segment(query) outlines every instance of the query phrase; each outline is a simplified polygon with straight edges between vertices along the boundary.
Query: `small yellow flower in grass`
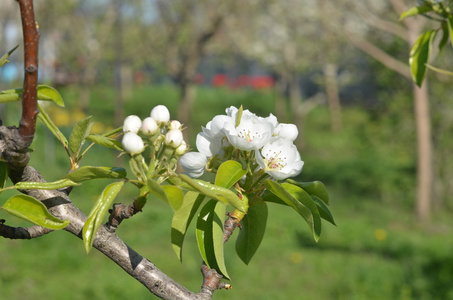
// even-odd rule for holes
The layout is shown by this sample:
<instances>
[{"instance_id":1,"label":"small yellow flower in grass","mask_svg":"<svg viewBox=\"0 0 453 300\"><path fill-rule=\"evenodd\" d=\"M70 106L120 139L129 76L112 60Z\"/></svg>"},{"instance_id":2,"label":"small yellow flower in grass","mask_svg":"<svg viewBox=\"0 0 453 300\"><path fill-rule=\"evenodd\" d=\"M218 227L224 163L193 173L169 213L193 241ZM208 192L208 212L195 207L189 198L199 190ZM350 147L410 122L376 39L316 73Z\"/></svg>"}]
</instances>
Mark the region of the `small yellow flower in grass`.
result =
<instances>
[{"instance_id":1,"label":"small yellow flower in grass","mask_svg":"<svg viewBox=\"0 0 453 300\"><path fill-rule=\"evenodd\" d=\"M290 261L294 264L300 264L302 262L303 258L302 254L299 252L293 252L290 256Z\"/></svg>"},{"instance_id":2,"label":"small yellow flower in grass","mask_svg":"<svg viewBox=\"0 0 453 300\"><path fill-rule=\"evenodd\" d=\"M379 241L382 241L386 239L387 237L387 232L383 229L379 228L374 231L374 238Z\"/></svg>"}]
</instances>

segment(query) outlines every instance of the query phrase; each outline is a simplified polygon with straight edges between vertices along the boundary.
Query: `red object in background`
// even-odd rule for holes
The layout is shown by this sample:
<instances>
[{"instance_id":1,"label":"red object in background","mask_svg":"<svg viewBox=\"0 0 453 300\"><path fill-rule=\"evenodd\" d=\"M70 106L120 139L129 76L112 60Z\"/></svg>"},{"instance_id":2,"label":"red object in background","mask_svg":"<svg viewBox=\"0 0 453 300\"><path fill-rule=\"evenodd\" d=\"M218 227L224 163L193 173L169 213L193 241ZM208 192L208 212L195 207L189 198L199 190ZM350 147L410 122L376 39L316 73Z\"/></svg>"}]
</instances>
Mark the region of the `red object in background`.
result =
<instances>
[{"instance_id":1,"label":"red object in background","mask_svg":"<svg viewBox=\"0 0 453 300\"><path fill-rule=\"evenodd\" d=\"M229 85L229 79L227 75L223 74L217 74L213 76L211 82L213 86L218 87L225 86Z\"/></svg>"},{"instance_id":2,"label":"red object in background","mask_svg":"<svg viewBox=\"0 0 453 300\"><path fill-rule=\"evenodd\" d=\"M215 87L219 87L228 86L231 88L236 88L249 87L253 89L265 89L272 88L275 84L275 80L270 76L265 75L259 76L240 75L234 79L230 79L227 75L223 74L217 74L212 77L211 83Z\"/></svg>"}]
</instances>

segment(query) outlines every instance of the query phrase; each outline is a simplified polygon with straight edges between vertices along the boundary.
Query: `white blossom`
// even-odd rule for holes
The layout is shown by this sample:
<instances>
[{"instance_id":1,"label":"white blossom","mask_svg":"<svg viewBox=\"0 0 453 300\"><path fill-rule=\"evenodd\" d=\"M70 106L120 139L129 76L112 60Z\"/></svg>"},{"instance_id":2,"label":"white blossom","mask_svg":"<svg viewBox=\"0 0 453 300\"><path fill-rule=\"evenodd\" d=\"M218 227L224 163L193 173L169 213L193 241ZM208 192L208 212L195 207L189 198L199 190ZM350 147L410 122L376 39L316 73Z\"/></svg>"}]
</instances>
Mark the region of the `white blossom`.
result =
<instances>
[{"instance_id":1,"label":"white blossom","mask_svg":"<svg viewBox=\"0 0 453 300\"><path fill-rule=\"evenodd\" d=\"M188 148L188 147L185 141L182 141L182 142L180 146L176 148L175 154L179 156L182 156L183 155L187 152Z\"/></svg>"},{"instance_id":2,"label":"white blossom","mask_svg":"<svg viewBox=\"0 0 453 300\"><path fill-rule=\"evenodd\" d=\"M148 117L144 119L142 123L141 130L145 135L151 135L155 134L158 130L158 126L156 121L152 118L150 117Z\"/></svg>"},{"instance_id":3,"label":"white blossom","mask_svg":"<svg viewBox=\"0 0 453 300\"><path fill-rule=\"evenodd\" d=\"M127 117L126 117L123 124L123 132L131 132L137 134L141 127L142 123L141 119L137 116L135 115L131 115Z\"/></svg>"},{"instance_id":4,"label":"white blossom","mask_svg":"<svg viewBox=\"0 0 453 300\"><path fill-rule=\"evenodd\" d=\"M132 155L141 153L144 149L144 143L141 137L139 136L135 133L131 132L128 132L124 134L122 141L123 148L127 153Z\"/></svg>"},{"instance_id":5,"label":"white blossom","mask_svg":"<svg viewBox=\"0 0 453 300\"><path fill-rule=\"evenodd\" d=\"M265 119L252 114L243 114L239 124L237 127L231 126L225 126L225 130L226 136L231 144L235 147L239 149L248 151L252 150L256 150L264 146L269 140L272 136L273 131L273 127L271 123L267 122Z\"/></svg>"},{"instance_id":6,"label":"white blossom","mask_svg":"<svg viewBox=\"0 0 453 300\"><path fill-rule=\"evenodd\" d=\"M157 105L157 106L153 108L150 114L150 115L158 124L165 123L169 122L170 118L170 114L168 109L166 106L162 105Z\"/></svg>"},{"instance_id":7,"label":"white blossom","mask_svg":"<svg viewBox=\"0 0 453 300\"><path fill-rule=\"evenodd\" d=\"M177 129L173 129L169 131L168 131L165 136L165 144L176 149L177 148L182 144L183 140L183 135L181 130Z\"/></svg>"},{"instance_id":8,"label":"white blossom","mask_svg":"<svg viewBox=\"0 0 453 300\"><path fill-rule=\"evenodd\" d=\"M298 130L296 125L292 124L279 123L276 127L274 131L274 136L276 136L287 139L291 141L293 141L297 138L298 134Z\"/></svg>"},{"instance_id":9,"label":"white blossom","mask_svg":"<svg viewBox=\"0 0 453 300\"><path fill-rule=\"evenodd\" d=\"M290 140L278 137L274 137L260 150L256 150L255 155L259 166L267 173L276 179L281 180L291 177L297 176L302 170L304 164L296 147Z\"/></svg>"},{"instance_id":10,"label":"white blossom","mask_svg":"<svg viewBox=\"0 0 453 300\"><path fill-rule=\"evenodd\" d=\"M208 160L207 156L199 152L188 152L181 157L180 162L180 163L182 167L190 177L197 178L203 175Z\"/></svg>"},{"instance_id":11,"label":"white blossom","mask_svg":"<svg viewBox=\"0 0 453 300\"><path fill-rule=\"evenodd\" d=\"M177 120L173 120L170 122L169 129L169 130L176 129L181 130L182 128L182 124Z\"/></svg>"}]
</instances>

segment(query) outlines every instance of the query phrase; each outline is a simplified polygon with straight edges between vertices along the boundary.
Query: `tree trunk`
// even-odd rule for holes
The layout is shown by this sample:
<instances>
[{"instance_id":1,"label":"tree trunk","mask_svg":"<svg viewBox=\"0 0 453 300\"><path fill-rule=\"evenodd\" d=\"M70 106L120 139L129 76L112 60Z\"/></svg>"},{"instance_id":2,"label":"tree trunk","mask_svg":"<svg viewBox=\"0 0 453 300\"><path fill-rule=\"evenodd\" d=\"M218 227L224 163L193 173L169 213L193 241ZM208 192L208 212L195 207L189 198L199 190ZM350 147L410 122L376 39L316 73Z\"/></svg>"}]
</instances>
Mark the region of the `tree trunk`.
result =
<instances>
[{"instance_id":1,"label":"tree trunk","mask_svg":"<svg viewBox=\"0 0 453 300\"><path fill-rule=\"evenodd\" d=\"M276 82L274 90L274 112L277 119L283 122L286 122L287 114L286 102L286 98L285 94L287 85L287 81L285 76L279 76Z\"/></svg>"},{"instance_id":2,"label":"tree trunk","mask_svg":"<svg viewBox=\"0 0 453 300\"><path fill-rule=\"evenodd\" d=\"M178 119L184 126L185 130L183 130L184 140L188 142L191 135L191 128L192 112L195 99L196 91L196 86L192 82L188 81L184 81L179 84L180 92L180 99L179 106L177 114L178 115Z\"/></svg>"},{"instance_id":3,"label":"tree trunk","mask_svg":"<svg viewBox=\"0 0 453 300\"><path fill-rule=\"evenodd\" d=\"M413 90L414 94L414 103L417 138L417 185L416 208L416 215L419 221L424 222L429 222L431 215L432 176L433 172L432 167L432 146L431 125L427 83L426 79L420 89L414 84Z\"/></svg>"},{"instance_id":4,"label":"tree trunk","mask_svg":"<svg viewBox=\"0 0 453 300\"><path fill-rule=\"evenodd\" d=\"M296 146L301 150L304 146L303 125L304 116L305 116L302 104L302 98L297 74L294 70L290 75L288 82L290 106L292 113L293 118L293 122L297 127L299 131L299 135L295 142Z\"/></svg>"},{"instance_id":5,"label":"tree trunk","mask_svg":"<svg viewBox=\"0 0 453 300\"><path fill-rule=\"evenodd\" d=\"M332 63L326 63L324 66L324 71L325 85L331 121L331 127L333 132L340 132L342 128L341 107L339 93L338 89L337 74L338 69L336 65Z\"/></svg>"}]
</instances>

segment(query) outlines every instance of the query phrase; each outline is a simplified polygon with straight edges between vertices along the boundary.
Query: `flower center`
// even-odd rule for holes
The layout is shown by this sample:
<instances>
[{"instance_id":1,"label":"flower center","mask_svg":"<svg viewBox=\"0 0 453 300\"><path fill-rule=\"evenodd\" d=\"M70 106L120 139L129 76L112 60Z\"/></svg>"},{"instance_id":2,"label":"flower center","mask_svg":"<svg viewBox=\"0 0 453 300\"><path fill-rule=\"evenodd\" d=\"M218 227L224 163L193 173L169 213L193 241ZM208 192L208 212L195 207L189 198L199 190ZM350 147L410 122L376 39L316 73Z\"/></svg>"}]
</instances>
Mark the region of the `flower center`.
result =
<instances>
[{"instance_id":1,"label":"flower center","mask_svg":"<svg viewBox=\"0 0 453 300\"><path fill-rule=\"evenodd\" d=\"M245 128L238 132L238 136L244 139L249 142L252 142L255 138L260 137L260 135L257 131L253 132L249 129L245 129Z\"/></svg>"},{"instance_id":2,"label":"flower center","mask_svg":"<svg viewBox=\"0 0 453 300\"><path fill-rule=\"evenodd\" d=\"M266 165L266 169L269 170L279 171L284 168L287 164L286 162L287 158L286 157L282 157L280 156L282 152L278 151L279 152L269 150L263 159Z\"/></svg>"}]
</instances>

